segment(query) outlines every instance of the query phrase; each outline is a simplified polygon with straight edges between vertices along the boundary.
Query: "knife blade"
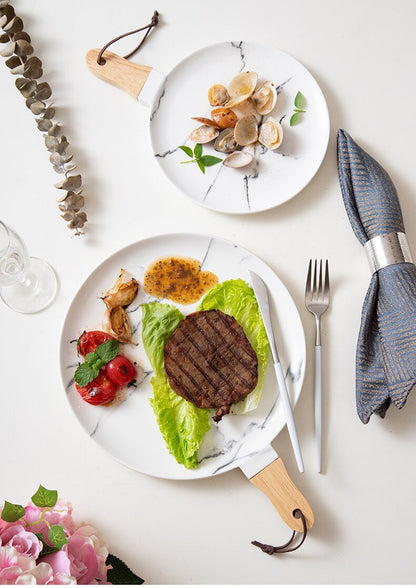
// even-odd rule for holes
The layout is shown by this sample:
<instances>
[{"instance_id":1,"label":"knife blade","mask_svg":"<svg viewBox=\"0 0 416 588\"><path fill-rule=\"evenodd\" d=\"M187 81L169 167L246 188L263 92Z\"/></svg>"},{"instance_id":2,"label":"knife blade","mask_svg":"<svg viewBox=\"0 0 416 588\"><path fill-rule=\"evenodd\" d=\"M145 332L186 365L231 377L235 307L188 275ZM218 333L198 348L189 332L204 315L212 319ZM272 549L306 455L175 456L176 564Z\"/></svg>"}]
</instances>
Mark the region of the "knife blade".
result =
<instances>
[{"instance_id":1,"label":"knife blade","mask_svg":"<svg viewBox=\"0 0 416 588\"><path fill-rule=\"evenodd\" d=\"M302 473L304 470L302 455L298 437L297 429L290 400L283 371L280 360L275 336L273 332L270 309L269 299L267 287L261 277L252 270L248 270L250 276L250 280L258 303L268 339L272 356L275 373L282 402L283 410L291 442L299 471Z\"/></svg>"}]
</instances>

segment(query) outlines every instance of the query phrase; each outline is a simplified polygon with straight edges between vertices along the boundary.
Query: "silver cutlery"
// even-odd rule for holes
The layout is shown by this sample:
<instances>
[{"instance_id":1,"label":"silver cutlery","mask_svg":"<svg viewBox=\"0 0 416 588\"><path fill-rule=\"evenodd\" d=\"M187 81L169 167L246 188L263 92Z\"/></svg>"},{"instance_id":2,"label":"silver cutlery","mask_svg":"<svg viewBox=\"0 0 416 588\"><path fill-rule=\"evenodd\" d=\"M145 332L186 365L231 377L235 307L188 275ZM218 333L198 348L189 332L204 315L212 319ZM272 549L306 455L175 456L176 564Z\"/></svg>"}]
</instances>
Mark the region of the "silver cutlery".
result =
<instances>
[{"instance_id":1,"label":"silver cutlery","mask_svg":"<svg viewBox=\"0 0 416 588\"><path fill-rule=\"evenodd\" d=\"M296 425L283 371L280 361L275 337L273 331L271 319L268 293L266 285L260 276L253 271L249 270L250 279L259 307L269 342L271 352L282 403L284 414L286 421L290 438L294 452L299 471L303 473L304 469L303 462Z\"/></svg>"},{"instance_id":2,"label":"silver cutlery","mask_svg":"<svg viewBox=\"0 0 416 588\"><path fill-rule=\"evenodd\" d=\"M322 407L323 403L322 398L322 356L321 333L321 318L323 313L327 310L330 300L329 271L328 260L320 260L318 269L318 260L314 261L310 260L308 270L305 292L305 303L306 307L315 317L316 328L315 347L315 367L314 390L314 408L315 430L317 454L318 466L318 472L322 472Z\"/></svg>"}]
</instances>

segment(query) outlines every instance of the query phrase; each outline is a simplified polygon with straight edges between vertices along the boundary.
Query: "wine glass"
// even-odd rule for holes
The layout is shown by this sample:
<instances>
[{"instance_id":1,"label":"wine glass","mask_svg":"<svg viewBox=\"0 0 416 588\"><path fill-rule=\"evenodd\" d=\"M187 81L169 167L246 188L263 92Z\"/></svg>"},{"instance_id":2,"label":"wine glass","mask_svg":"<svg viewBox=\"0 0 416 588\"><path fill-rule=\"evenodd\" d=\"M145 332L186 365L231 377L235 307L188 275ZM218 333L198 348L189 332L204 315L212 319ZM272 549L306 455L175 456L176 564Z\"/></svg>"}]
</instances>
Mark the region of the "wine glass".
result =
<instances>
[{"instance_id":1,"label":"wine glass","mask_svg":"<svg viewBox=\"0 0 416 588\"><path fill-rule=\"evenodd\" d=\"M7 225L0 221L0 296L7 305L14 310L23 313L35 313L47 307L55 297L57 290L57 279L54 271L48 263L36 257L30 257L27 248L19 236Z\"/></svg>"}]
</instances>

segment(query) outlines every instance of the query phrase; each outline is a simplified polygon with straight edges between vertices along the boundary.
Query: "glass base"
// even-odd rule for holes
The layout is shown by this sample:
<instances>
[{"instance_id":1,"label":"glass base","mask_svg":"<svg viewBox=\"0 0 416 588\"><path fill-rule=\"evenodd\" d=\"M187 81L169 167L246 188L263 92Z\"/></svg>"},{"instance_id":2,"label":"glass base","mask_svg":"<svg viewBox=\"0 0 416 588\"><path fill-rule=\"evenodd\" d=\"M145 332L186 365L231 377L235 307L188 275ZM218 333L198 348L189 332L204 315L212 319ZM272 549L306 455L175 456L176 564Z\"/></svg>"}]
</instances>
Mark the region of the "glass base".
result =
<instances>
[{"instance_id":1,"label":"glass base","mask_svg":"<svg viewBox=\"0 0 416 588\"><path fill-rule=\"evenodd\" d=\"M29 265L24 280L8 286L2 287L0 293L1 298L9 307L18 312L23 313L35 313L40 311L47 307L53 300L57 292L57 278L55 273L51 266L45 261L31 256Z\"/></svg>"}]
</instances>

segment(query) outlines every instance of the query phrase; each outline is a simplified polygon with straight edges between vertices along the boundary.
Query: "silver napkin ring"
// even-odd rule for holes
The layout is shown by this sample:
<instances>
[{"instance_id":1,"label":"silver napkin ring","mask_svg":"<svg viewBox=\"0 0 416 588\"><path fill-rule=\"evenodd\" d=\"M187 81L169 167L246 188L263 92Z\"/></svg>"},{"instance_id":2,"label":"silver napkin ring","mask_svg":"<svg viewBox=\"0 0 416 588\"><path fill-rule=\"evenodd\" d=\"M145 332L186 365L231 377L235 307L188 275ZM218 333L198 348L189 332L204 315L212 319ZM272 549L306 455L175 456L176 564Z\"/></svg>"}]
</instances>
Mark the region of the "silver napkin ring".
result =
<instances>
[{"instance_id":1,"label":"silver napkin ring","mask_svg":"<svg viewBox=\"0 0 416 588\"><path fill-rule=\"evenodd\" d=\"M409 247L405 233L399 232L385 234L379 235L367 241L364 246L372 274L384 267L399 263L414 263Z\"/></svg>"}]
</instances>

